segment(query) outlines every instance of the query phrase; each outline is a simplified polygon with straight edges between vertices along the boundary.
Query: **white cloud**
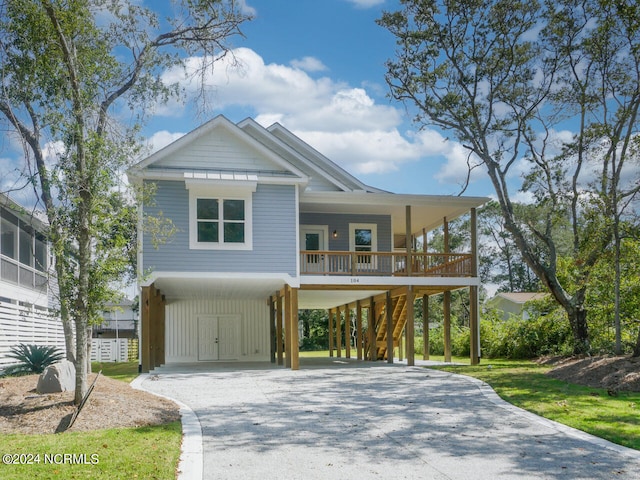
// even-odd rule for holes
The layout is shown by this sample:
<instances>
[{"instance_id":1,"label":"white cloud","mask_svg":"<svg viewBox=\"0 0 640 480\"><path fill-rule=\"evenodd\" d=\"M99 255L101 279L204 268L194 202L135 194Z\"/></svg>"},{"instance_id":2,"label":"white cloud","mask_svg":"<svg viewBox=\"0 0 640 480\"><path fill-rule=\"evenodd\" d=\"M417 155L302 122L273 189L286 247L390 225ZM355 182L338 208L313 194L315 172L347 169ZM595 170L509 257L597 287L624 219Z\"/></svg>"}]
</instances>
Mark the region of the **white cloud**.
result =
<instances>
[{"instance_id":1,"label":"white cloud","mask_svg":"<svg viewBox=\"0 0 640 480\"><path fill-rule=\"evenodd\" d=\"M377 103L367 91L327 77L311 78L302 67L303 63L307 68L322 64L319 60L306 57L289 65L265 63L263 58L251 49L240 48L233 51L233 55L220 60L206 78L207 87L215 91L214 101L218 111L233 107L249 107L258 123L266 126L279 122L319 151L354 174L384 173L397 170L400 165L408 162L429 161L427 157L435 155L454 155L455 143L447 141L434 130L425 130L418 133L402 132L403 114L399 108ZM195 81L188 80L182 70L174 69L162 75L165 82L180 82L190 95L197 95L198 89ZM187 61L187 71L195 72L201 59L194 57ZM455 176L455 184L460 184L460 173L441 175L444 182ZM178 109L172 106L163 113L175 115Z\"/></svg>"},{"instance_id":2,"label":"white cloud","mask_svg":"<svg viewBox=\"0 0 640 480\"><path fill-rule=\"evenodd\" d=\"M155 133L147 139L147 145L150 151L148 153L150 154L155 152L183 136L184 136L184 133L178 132L171 132L164 130Z\"/></svg>"},{"instance_id":3,"label":"white cloud","mask_svg":"<svg viewBox=\"0 0 640 480\"><path fill-rule=\"evenodd\" d=\"M308 72L315 72L324 71L328 70L327 66L323 64L320 60L314 57L306 56L301 59L295 59L290 62L291 66L298 69Z\"/></svg>"},{"instance_id":4,"label":"white cloud","mask_svg":"<svg viewBox=\"0 0 640 480\"><path fill-rule=\"evenodd\" d=\"M350 3L354 5L359 8L368 8L379 5L384 3L385 0L346 0Z\"/></svg>"}]
</instances>

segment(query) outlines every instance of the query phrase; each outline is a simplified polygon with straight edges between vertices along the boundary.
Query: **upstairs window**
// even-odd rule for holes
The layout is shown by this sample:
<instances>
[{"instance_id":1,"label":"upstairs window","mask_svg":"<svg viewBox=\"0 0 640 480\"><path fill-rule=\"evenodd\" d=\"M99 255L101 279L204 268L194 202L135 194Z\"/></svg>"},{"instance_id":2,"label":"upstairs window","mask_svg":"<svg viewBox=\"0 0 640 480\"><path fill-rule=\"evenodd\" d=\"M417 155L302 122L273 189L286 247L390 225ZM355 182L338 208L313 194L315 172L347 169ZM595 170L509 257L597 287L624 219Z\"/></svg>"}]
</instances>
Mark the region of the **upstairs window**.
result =
<instances>
[{"instance_id":1,"label":"upstairs window","mask_svg":"<svg viewBox=\"0 0 640 480\"><path fill-rule=\"evenodd\" d=\"M245 244L245 201L236 199L197 198L197 239L198 243L226 243Z\"/></svg>"},{"instance_id":2,"label":"upstairs window","mask_svg":"<svg viewBox=\"0 0 640 480\"><path fill-rule=\"evenodd\" d=\"M221 192L196 190L190 190L190 249L211 249L248 250L252 248L252 231L251 202L252 192L233 192L226 190Z\"/></svg>"}]
</instances>

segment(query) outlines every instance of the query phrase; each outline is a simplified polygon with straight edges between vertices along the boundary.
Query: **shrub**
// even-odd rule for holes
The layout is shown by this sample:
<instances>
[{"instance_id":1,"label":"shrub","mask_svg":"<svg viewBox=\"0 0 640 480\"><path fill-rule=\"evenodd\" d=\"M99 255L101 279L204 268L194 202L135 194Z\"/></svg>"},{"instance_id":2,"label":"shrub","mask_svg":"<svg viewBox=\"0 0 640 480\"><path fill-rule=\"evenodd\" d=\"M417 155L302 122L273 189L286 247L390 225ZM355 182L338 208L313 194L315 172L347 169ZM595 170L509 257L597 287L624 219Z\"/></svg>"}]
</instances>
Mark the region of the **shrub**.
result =
<instances>
[{"instance_id":1,"label":"shrub","mask_svg":"<svg viewBox=\"0 0 640 480\"><path fill-rule=\"evenodd\" d=\"M65 354L54 346L47 346L20 344L11 348L8 356L21 362L7 368L5 372L8 375L24 375L34 373L42 373L45 368L65 358Z\"/></svg>"}]
</instances>

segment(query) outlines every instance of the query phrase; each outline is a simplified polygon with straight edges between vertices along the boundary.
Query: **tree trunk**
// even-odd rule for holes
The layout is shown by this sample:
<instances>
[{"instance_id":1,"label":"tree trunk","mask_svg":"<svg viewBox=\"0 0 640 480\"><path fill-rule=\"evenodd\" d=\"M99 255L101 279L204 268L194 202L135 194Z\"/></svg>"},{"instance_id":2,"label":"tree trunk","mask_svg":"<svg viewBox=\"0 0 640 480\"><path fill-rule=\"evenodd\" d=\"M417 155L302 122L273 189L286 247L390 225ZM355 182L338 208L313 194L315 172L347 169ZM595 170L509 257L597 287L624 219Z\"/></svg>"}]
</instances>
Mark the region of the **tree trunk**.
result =
<instances>
[{"instance_id":1,"label":"tree trunk","mask_svg":"<svg viewBox=\"0 0 640 480\"><path fill-rule=\"evenodd\" d=\"M86 346L87 340L87 331L86 326L82 320L76 318L76 359L75 363L76 373L76 383L74 403L76 405L80 404L88 388L87 385L87 358L86 360L87 350Z\"/></svg>"},{"instance_id":2,"label":"tree trunk","mask_svg":"<svg viewBox=\"0 0 640 480\"><path fill-rule=\"evenodd\" d=\"M640 357L640 328L639 326L637 339L635 347L633 351L632 357Z\"/></svg>"},{"instance_id":3,"label":"tree trunk","mask_svg":"<svg viewBox=\"0 0 640 480\"><path fill-rule=\"evenodd\" d=\"M567 312L572 330L574 340L573 353L577 355L586 354L590 353L590 345L587 321L587 311L580 305L571 309L567 310Z\"/></svg>"}]
</instances>

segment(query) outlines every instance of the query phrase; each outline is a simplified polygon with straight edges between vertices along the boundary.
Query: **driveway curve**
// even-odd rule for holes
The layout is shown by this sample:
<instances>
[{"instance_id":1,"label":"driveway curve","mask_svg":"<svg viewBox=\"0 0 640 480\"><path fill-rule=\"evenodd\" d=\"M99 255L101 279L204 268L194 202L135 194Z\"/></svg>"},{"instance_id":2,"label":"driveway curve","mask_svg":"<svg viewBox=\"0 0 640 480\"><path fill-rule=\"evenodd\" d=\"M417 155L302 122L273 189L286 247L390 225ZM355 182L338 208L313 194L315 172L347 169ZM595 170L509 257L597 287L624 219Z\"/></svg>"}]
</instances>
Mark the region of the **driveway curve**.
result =
<instances>
[{"instance_id":1,"label":"driveway curve","mask_svg":"<svg viewBox=\"0 0 640 480\"><path fill-rule=\"evenodd\" d=\"M301 369L297 371L255 364L193 365L179 369L162 369L138 382L143 389L178 400L194 411L202 427L203 479L283 480L395 478L400 479L629 479L640 479L640 452L621 447L523 411L500 400L486 384L463 376L423 368L333 359L302 359Z\"/></svg>"}]
</instances>

